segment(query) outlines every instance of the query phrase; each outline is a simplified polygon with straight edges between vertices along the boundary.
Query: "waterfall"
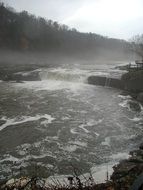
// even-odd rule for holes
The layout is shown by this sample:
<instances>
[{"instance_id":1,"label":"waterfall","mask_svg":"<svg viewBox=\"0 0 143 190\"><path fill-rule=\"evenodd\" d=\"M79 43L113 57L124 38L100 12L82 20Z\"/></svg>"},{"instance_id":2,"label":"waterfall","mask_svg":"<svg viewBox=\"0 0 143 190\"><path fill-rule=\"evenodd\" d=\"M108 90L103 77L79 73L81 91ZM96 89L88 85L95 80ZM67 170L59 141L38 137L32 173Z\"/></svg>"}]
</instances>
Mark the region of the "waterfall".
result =
<instances>
[{"instance_id":1,"label":"waterfall","mask_svg":"<svg viewBox=\"0 0 143 190\"><path fill-rule=\"evenodd\" d=\"M106 87L107 85L109 87L110 86L111 78L106 77L105 84L104 86Z\"/></svg>"},{"instance_id":2,"label":"waterfall","mask_svg":"<svg viewBox=\"0 0 143 190\"><path fill-rule=\"evenodd\" d=\"M64 69L59 68L57 69L44 69L40 72L40 76L41 80L48 80L61 81L72 82L76 82L85 83L87 80L87 73L84 73L84 72L80 70Z\"/></svg>"}]
</instances>

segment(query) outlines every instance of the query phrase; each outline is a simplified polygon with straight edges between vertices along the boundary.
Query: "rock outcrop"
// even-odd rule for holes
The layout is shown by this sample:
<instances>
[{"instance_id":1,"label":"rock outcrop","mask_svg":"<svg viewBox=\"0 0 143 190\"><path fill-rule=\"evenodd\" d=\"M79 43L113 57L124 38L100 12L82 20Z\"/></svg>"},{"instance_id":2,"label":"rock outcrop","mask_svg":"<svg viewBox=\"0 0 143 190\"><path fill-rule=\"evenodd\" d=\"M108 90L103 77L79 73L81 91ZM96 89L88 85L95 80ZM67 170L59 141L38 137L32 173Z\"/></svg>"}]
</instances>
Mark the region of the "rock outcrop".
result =
<instances>
[{"instance_id":1,"label":"rock outcrop","mask_svg":"<svg viewBox=\"0 0 143 190\"><path fill-rule=\"evenodd\" d=\"M134 186L134 184L138 178L139 178L143 171L143 149L142 144L138 150L131 151L130 154L131 155L129 159L121 161L119 164L113 167L114 171L111 177L112 182L113 180L114 188L116 190L127 189L131 189L132 186ZM142 177L140 185L138 183L139 187L138 190L143 184L143 179Z\"/></svg>"},{"instance_id":2,"label":"rock outcrop","mask_svg":"<svg viewBox=\"0 0 143 190\"><path fill-rule=\"evenodd\" d=\"M123 82L125 86L125 90L131 91L132 92L139 93L143 92L143 70L140 70L136 71L129 71L128 73L124 74L123 74L121 79Z\"/></svg>"},{"instance_id":3,"label":"rock outcrop","mask_svg":"<svg viewBox=\"0 0 143 190\"><path fill-rule=\"evenodd\" d=\"M134 70L136 71L129 71L129 72L122 75L121 79L111 78L107 78L103 76L92 76L88 77L88 84L97 85L106 86L115 88L123 90L129 93L133 98L142 103L143 103L143 70L137 70L139 71ZM133 103L133 105L131 101L130 107L138 111L140 110L140 106L136 103Z\"/></svg>"},{"instance_id":4,"label":"rock outcrop","mask_svg":"<svg viewBox=\"0 0 143 190\"><path fill-rule=\"evenodd\" d=\"M6 64L1 64L0 67L0 80L7 81L14 81L18 82L27 81L31 81L40 80L39 71L41 70L38 68L45 67L41 65L31 64L12 64L8 63L5 65Z\"/></svg>"},{"instance_id":5,"label":"rock outcrop","mask_svg":"<svg viewBox=\"0 0 143 190\"><path fill-rule=\"evenodd\" d=\"M18 82L27 81L37 81L42 80L40 78L39 71L33 71L25 73L23 72L22 74L22 72L10 74L5 76L3 79L5 81L14 81Z\"/></svg>"},{"instance_id":6,"label":"rock outcrop","mask_svg":"<svg viewBox=\"0 0 143 190\"><path fill-rule=\"evenodd\" d=\"M100 76L89 76L88 79L88 84L97 85L105 86L106 81L106 77Z\"/></svg>"},{"instance_id":7,"label":"rock outcrop","mask_svg":"<svg viewBox=\"0 0 143 190\"><path fill-rule=\"evenodd\" d=\"M109 78L101 76L92 76L88 77L88 84L97 85L106 86L120 89L124 89L124 82L122 80L114 78Z\"/></svg>"}]
</instances>

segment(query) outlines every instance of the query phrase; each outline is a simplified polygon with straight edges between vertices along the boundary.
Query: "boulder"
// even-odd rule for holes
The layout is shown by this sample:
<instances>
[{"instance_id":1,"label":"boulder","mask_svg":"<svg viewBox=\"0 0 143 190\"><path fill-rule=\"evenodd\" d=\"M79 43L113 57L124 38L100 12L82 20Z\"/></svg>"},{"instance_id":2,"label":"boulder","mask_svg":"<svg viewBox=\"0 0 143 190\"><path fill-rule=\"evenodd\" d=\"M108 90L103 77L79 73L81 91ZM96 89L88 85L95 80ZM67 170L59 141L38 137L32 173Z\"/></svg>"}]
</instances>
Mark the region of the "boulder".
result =
<instances>
[{"instance_id":1,"label":"boulder","mask_svg":"<svg viewBox=\"0 0 143 190\"><path fill-rule=\"evenodd\" d=\"M129 101L128 103L131 110L133 111L140 112L141 111L141 107L139 103L135 101Z\"/></svg>"}]
</instances>

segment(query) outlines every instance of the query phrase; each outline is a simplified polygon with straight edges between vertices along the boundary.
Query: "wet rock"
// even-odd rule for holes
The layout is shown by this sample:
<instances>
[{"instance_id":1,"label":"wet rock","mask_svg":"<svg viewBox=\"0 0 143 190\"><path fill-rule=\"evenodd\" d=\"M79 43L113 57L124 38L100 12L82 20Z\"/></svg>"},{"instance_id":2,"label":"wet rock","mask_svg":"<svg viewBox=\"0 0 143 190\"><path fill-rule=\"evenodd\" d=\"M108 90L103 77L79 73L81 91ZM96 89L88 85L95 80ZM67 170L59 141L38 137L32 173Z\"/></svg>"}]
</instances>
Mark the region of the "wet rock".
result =
<instances>
[{"instance_id":1,"label":"wet rock","mask_svg":"<svg viewBox=\"0 0 143 190\"><path fill-rule=\"evenodd\" d=\"M126 160L121 161L119 164L113 167L114 171L111 177L112 181L113 179L115 189L117 190L124 189L130 189L130 188L134 183L137 178L142 174L143 168L143 152L142 145L141 144L140 149L138 149L130 152L130 154L131 156Z\"/></svg>"},{"instance_id":2,"label":"wet rock","mask_svg":"<svg viewBox=\"0 0 143 190\"><path fill-rule=\"evenodd\" d=\"M125 74L123 74L121 80L124 82L125 86L125 90L128 90L129 91L138 93L143 92L143 87L142 83L143 79L143 70L138 70L140 71L131 71Z\"/></svg>"},{"instance_id":3,"label":"wet rock","mask_svg":"<svg viewBox=\"0 0 143 190\"><path fill-rule=\"evenodd\" d=\"M141 107L139 103L135 101L129 101L128 103L131 110L133 111L140 112L141 111Z\"/></svg>"},{"instance_id":4,"label":"wet rock","mask_svg":"<svg viewBox=\"0 0 143 190\"><path fill-rule=\"evenodd\" d=\"M143 149L143 142L139 147L142 151Z\"/></svg>"},{"instance_id":5,"label":"wet rock","mask_svg":"<svg viewBox=\"0 0 143 190\"><path fill-rule=\"evenodd\" d=\"M106 77L100 76L92 76L88 77L88 84L97 85L105 86L106 81Z\"/></svg>"},{"instance_id":6,"label":"wet rock","mask_svg":"<svg viewBox=\"0 0 143 190\"><path fill-rule=\"evenodd\" d=\"M4 180L0 180L0 188L3 187L5 187L5 185L7 181L8 180L2 179Z\"/></svg>"},{"instance_id":7,"label":"wet rock","mask_svg":"<svg viewBox=\"0 0 143 190\"><path fill-rule=\"evenodd\" d=\"M13 74L12 79L16 81L16 82L29 81L37 81L41 80L39 75L39 71L34 71L30 72L24 73L19 73Z\"/></svg>"},{"instance_id":8,"label":"wet rock","mask_svg":"<svg viewBox=\"0 0 143 190\"><path fill-rule=\"evenodd\" d=\"M110 78L108 79L109 81L107 84L107 86L119 89L124 89L124 85L123 81L119 80L121 79Z\"/></svg>"},{"instance_id":9,"label":"wet rock","mask_svg":"<svg viewBox=\"0 0 143 190\"><path fill-rule=\"evenodd\" d=\"M119 79L113 78L109 78L101 76L92 76L88 77L88 84L97 85L106 86L120 89L124 89L124 85L123 81L122 81Z\"/></svg>"}]
</instances>

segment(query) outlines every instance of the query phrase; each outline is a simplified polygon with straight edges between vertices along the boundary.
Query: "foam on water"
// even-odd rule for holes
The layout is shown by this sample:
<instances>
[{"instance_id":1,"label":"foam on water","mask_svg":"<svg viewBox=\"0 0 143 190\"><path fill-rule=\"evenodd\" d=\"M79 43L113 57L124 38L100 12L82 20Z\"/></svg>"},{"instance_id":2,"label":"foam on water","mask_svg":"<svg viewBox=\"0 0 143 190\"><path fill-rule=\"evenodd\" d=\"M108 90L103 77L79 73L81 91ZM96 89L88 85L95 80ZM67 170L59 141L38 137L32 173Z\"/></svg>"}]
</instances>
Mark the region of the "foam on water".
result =
<instances>
[{"instance_id":1,"label":"foam on water","mask_svg":"<svg viewBox=\"0 0 143 190\"><path fill-rule=\"evenodd\" d=\"M108 146L110 146L111 141L110 138L112 137L107 137L106 136L105 141L102 142L101 145Z\"/></svg>"},{"instance_id":2,"label":"foam on water","mask_svg":"<svg viewBox=\"0 0 143 190\"><path fill-rule=\"evenodd\" d=\"M143 120L143 118L141 117L136 117L136 115L133 119L129 118L131 121L138 122L142 120Z\"/></svg>"},{"instance_id":3,"label":"foam on water","mask_svg":"<svg viewBox=\"0 0 143 190\"><path fill-rule=\"evenodd\" d=\"M91 119L87 122L87 126L90 126L97 125L103 122L104 119L100 119L96 121L96 120Z\"/></svg>"},{"instance_id":4,"label":"foam on water","mask_svg":"<svg viewBox=\"0 0 143 190\"><path fill-rule=\"evenodd\" d=\"M14 162L18 162L19 160L19 159L11 155L7 154L6 154L4 159L2 159L1 158L0 163L2 163L6 161L10 161L14 163Z\"/></svg>"},{"instance_id":5,"label":"foam on water","mask_svg":"<svg viewBox=\"0 0 143 190\"><path fill-rule=\"evenodd\" d=\"M121 107L130 109L129 104L128 105L129 100L127 100L129 99L125 100L122 102L118 104L121 106Z\"/></svg>"},{"instance_id":6,"label":"foam on water","mask_svg":"<svg viewBox=\"0 0 143 190\"><path fill-rule=\"evenodd\" d=\"M69 144L71 144L83 147L87 147L87 143L86 142L78 141L70 141Z\"/></svg>"},{"instance_id":7,"label":"foam on water","mask_svg":"<svg viewBox=\"0 0 143 190\"><path fill-rule=\"evenodd\" d=\"M46 114L42 115L30 116L22 116L21 118L17 118L9 119L11 118L2 117L1 119L5 121L5 122L4 124L0 126L0 131L7 127L15 125L24 123L28 122L35 121L39 120L43 118L47 120L46 124L48 123L52 123L53 119L54 120L56 119L54 118L50 115Z\"/></svg>"},{"instance_id":8,"label":"foam on water","mask_svg":"<svg viewBox=\"0 0 143 190\"><path fill-rule=\"evenodd\" d=\"M124 100L129 99L133 98L129 95L124 96L126 95L118 95L118 97Z\"/></svg>"},{"instance_id":9,"label":"foam on water","mask_svg":"<svg viewBox=\"0 0 143 190\"><path fill-rule=\"evenodd\" d=\"M71 128L70 131L72 134L78 134L80 133L76 131L76 128Z\"/></svg>"},{"instance_id":10,"label":"foam on water","mask_svg":"<svg viewBox=\"0 0 143 190\"><path fill-rule=\"evenodd\" d=\"M62 148L62 149L69 152L74 152L77 148L79 146L75 145L68 145Z\"/></svg>"},{"instance_id":11,"label":"foam on water","mask_svg":"<svg viewBox=\"0 0 143 190\"><path fill-rule=\"evenodd\" d=\"M121 153L123 152L118 152L120 153L113 154L109 157L111 158L115 161L119 161L123 159L128 159L129 158L129 154L126 152Z\"/></svg>"},{"instance_id":12,"label":"foam on water","mask_svg":"<svg viewBox=\"0 0 143 190\"><path fill-rule=\"evenodd\" d=\"M3 163L8 161L9 162L15 163L16 161L16 163L21 165L23 163L33 159L35 160L38 159L46 158L48 156L56 159L56 156L53 155L52 152L48 151L46 153L38 155L33 155L27 154L29 155L24 154L25 156L21 158L18 158L13 156L9 154L3 155L4 158L0 160L0 163L3 164ZM19 153L19 155L21 155L23 154L20 154L21 153L21 149Z\"/></svg>"},{"instance_id":13,"label":"foam on water","mask_svg":"<svg viewBox=\"0 0 143 190\"><path fill-rule=\"evenodd\" d=\"M78 126L78 127L84 131L85 133L89 133L91 132L84 127L88 127L87 126L86 124L82 124Z\"/></svg>"}]
</instances>

